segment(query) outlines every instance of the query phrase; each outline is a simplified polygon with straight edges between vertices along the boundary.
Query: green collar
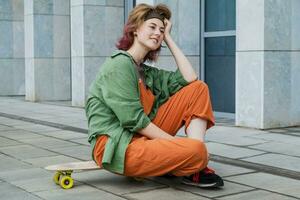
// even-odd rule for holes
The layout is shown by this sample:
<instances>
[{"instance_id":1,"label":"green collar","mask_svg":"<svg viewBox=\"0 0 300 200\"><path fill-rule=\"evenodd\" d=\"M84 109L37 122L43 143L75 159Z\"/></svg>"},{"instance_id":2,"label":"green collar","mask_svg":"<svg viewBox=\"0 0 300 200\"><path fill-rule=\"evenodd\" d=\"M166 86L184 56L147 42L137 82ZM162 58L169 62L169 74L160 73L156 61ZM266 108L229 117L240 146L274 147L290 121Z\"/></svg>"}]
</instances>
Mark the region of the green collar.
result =
<instances>
[{"instance_id":1,"label":"green collar","mask_svg":"<svg viewBox=\"0 0 300 200\"><path fill-rule=\"evenodd\" d=\"M118 55L123 54L121 55L125 55L131 58L132 59L133 59L131 55L127 52L123 50L116 50L116 52L115 50L111 56L112 58L117 56Z\"/></svg>"},{"instance_id":2,"label":"green collar","mask_svg":"<svg viewBox=\"0 0 300 200\"><path fill-rule=\"evenodd\" d=\"M135 63L133 58L127 51L121 50L116 50L116 52L115 50L111 56L111 58L113 58L119 55L124 55L130 58L133 63ZM144 71L148 71L149 67L145 64L143 63L140 65L143 65L144 69Z\"/></svg>"}]
</instances>

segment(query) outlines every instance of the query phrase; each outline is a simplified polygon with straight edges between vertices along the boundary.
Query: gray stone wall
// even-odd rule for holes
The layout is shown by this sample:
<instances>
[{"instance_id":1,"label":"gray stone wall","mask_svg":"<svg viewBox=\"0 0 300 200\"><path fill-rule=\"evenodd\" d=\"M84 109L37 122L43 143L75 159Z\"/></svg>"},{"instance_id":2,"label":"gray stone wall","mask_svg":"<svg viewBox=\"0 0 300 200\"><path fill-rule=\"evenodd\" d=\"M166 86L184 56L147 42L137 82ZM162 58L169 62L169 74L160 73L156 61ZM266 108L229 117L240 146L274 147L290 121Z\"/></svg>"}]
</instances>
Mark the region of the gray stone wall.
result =
<instances>
[{"instance_id":1,"label":"gray stone wall","mask_svg":"<svg viewBox=\"0 0 300 200\"><path fill-rule=\"evenodd\" d=\"M237 27L236 78L236 124L242 126L246 126L258 128L268 128L300 125L300 92L299 88L300 82L300 39L296 36L300 29L300 0L237 0Z\"/></svg>"},{"instance_id":2,"label":"gray stone wall","mask_svg":"<svg viewBox=\"0 0 300 200\"><path fill-rule=\"evenodd\" d=\"M31 101L48 100L72 100L72 106L84 106L89 87L104 60L115 50L115 43L121 35L124 22L124 0L0 0L0 95L26 95L26 99ZM267 128L300 125L300 36L300 0L236 0L237 19L236 38L236 125L258 128ZM171 20L173 24L172 33L173 38L189 59L200 76L200 0L137 0L137 3L147 3L152 4L163 3L169 6L173 15ZM164 48L158 61L155 65L170 70L176 70L176 64L169 50Z\"/></svg>"},{"instance_id":3,"label":"gray stone wall","mask_svg":"<svg viewBox=\"0 0 300 200\"><path fill-rule=\"evenodd\" d=\"M110 0L104 1L84 0L71 0L71 21L72 53L72 106L84 106L85 100L87 96L89 87L91 83L95 78L96 74L100 68L101 65L108 56L116 49L115 46L117 40L121 35L124 24L124 1L116 0L114 1Z\"/></svg>"},{"instance_id":4,"label":"gray stone wall","mask_svg":"<svg viewBox=\"0 0 300 200\"><path fill-rule=\"evenodd\" d=\"M71 80L70 76L71 72L70 59L70 4L69 0L59 1L61 0L26 0L24 6L25 42L25 62L26 94L26 100L32 101L49 100L70 100L71 96Z\"/></svg>"},{"instance_id":5,"label":"gray stone wall","mask_svg":"<svg viewBox=\"0 0 300 200\"><path fill-rule=\"evenodd\" d=\"M24 6L23 1L17 0L2 0L0 3L0 68L0 95L24 95L25 91L25 82L24 51Z\"/></svg>"}]
</instances>

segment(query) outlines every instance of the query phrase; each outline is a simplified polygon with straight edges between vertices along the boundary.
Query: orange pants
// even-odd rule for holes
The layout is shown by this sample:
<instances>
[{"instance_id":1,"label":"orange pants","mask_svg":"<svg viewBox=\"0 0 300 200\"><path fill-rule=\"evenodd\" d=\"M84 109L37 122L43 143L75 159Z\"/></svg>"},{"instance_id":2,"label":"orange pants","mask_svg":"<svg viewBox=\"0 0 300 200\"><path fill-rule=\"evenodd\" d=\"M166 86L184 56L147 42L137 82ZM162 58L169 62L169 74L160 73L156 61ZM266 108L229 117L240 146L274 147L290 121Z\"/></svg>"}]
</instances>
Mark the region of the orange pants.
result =
<instances>
[{"instance_id":1,"label":"orange pants","mask_svg":"<svg viewBox=\"0 0 300 200\"><path fill-rule=\"evenodd\" d=\"M184 176L192 174L206 167L208 162L206 145L204 143L194 139L184 138L174 138L173 140L159 139L149 139L139 134L136 134L127 148L125 158L125 170L124 175L129 176L140 177L159 176L168 173L178 176ZM174 136L184 124L186 129L193 118L201 118L207 120L207 129L214 125L214 119L207 85L201 81L195 81L180 90L159 108L156 117L151 121L156 125L169 134ZM153 95L150 90L148 90L140 83L141 101L144 107L144 111L148 114L153 102L150 99L154 100ZM102 157L107 139L107 136L100 136L97 141L94 151L95 161L101 166Z\"/></svg>"}]
</instances>

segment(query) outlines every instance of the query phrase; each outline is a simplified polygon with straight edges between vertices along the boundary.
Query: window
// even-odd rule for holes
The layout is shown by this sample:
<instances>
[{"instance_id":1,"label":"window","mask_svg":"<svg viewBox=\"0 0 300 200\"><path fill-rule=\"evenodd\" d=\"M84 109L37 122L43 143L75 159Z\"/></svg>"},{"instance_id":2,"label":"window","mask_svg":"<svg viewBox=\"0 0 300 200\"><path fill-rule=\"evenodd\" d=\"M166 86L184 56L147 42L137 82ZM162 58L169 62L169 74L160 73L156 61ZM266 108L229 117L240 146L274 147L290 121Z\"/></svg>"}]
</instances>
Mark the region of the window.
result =
<instances>
[{"instance_id":1,"label":"window","mask_svg":"<svg viewBox=\"0 0 300 200\"><path fill-rule=\"evenodd\" d=\"M230 113L235 113L235 25L236 22L235 17L235 0L202 0L201 3L201 47L201 79L207 83L209 87L214 111Z\"/></svg>"}]
</instances>

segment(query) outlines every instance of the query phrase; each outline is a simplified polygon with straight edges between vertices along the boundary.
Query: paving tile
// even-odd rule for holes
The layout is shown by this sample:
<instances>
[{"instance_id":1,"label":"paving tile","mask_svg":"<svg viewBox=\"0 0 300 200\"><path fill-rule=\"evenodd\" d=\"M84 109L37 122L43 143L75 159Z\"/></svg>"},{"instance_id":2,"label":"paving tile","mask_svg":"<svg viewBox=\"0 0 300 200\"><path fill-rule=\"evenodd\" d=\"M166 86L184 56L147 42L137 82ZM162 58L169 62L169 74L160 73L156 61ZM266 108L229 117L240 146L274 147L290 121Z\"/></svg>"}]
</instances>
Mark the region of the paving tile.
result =
<instances>
[{"instance_id":1,"label":"paving tile","mask_svg":"<svg viewBox=\"0 0 300 200\"><path fill-rule=\"evenodd\" d=\"M46 120L49 116L48 117L47 113L40 113L30 112L32 113L27 113L26 116L26 118L39 120L46 121L45 118Z\"/></svg>"},{"instance_id":2,"label":"paving tile","mask_svg":"<svg viewBox=\"0 0 300 200\"><path fill-rule=\"evenodd\" d=\"M65 130L61 130L59 131L43 132L38 133L46 136L53 137L66 140L70 140L83 138L87 141L87 139L88 135L85 133L81 133L70 131Z\"/></svg>"},{"instance_id":3,"label":"paving tile","mask_svg":"<svg viewBox=\"0 0 300 200\"><path fill-rule=\"evenodd\" d=\"M254 191L232 195L220 198L216 198L219 200L255 200L259 199L268 200L295 200L296 198L289 197L281 195L274 193L269 192L267 191L258 190Z\"/></svg>"},{"instance_id":4,"label":"paving tile","mask_svg":"<svg viewBox=\"0 0 300 200\"><path fill-rule=\"evenodd\" d=\"M300 190L299 192L300 185L300 181L298 180L293 179L274 175L263 173L252 173L254 174L241 175L230 177L224 178L227 180L247 185L253 187L271 191L276 192L282 194L287 194L287 195L295 197L300 198Z\"/></svg>"},{"instance_id":5,"label":"paving tile","mask_svg":"<svg viewBox=\"0 0 300 200\"><path fill-rule=\"evenodd\" d=\"M244 146L258 144L264 143L267 141L260 139L252 138L248 138L244 136L237 136L237 134L219 133L214 133L212 134L207 134L206 137L206 141L209 142L211 142L210 141L219 143L232 145L237 146Z\"/></svg>"},{"instance_id":6,"label":"paving tile","mask_svg":"<svg viewBox=\"0 0 300 200\"><path fill-rule=\"evenodd\" d=\"M87 130L88 128L87 122L85 121L79 120L81 121L77 121L71 122L67 121L66 123L70 126L83 129Z\"/></svg>"},{"instance_id":7,"label":"paving tile","mask_svg":"<svg viewBox=\"0 0 300 200\"><path fill-rule=\"evenodd\" d=\"M264 150L270 152L277 153L294 156L299 156L300 158L300 143L297 145L293 144L289 144L278 142L269 142L267 143L256 145L251 146L251 149Z\"/></svg>"},{"instance_id":8,"label":"paving tile","mask_svg":"<svg viewBox=\"0 0 300 200\"><path fill-rule=\"evenodd\" d=\"M59 164L62 163L75 162L79 162L80 160L69 157L62 155L59 155L55 156L51 156L35 158L31 159L26 159L22 161L32 164L33 166L40 167L45 167L49 165Z\"/></svg>"},{"instance_id":9,"label":"paving tile","mask_svg":"<svg viewBox=\"0 0 300 200\"><path fill-rule=\"evenodd\" d=\"M188 186L186 185L182 185L177 188L179 188L192 193L202 195L210 198L214 198L220 196L233 194L248 191L253 190L253 188L251 187L244 186L242 185L229 182L225 181L224 183L224 187L215 189L207 190L195 187Z\"/></svg>"},{"instance_id":10,"label":"paving tile","mask_svg":"<svg viewBox=\"0 0 300 200\"><path fill-rule=\"evenodd\" d=\"M74 188L67 190L60 189L43 191L34 193L35 195L39 196L44 199L51 200L83 200L81 199L88 200L93 200L97 199L106 200L123 200L124 198L97 189L89 186L83 185L76 185Z\"/></svg>"},{"instance_id":11,"label":"paving tile","mask_svg":"<svg viewBox=\"0 0 300 200\"><path fill-rule=\"evenodd\" d=\"M60 129L48 126L37 124L32 124L30 125L14 125L14 127L19 129L26 130L32 132L38 132L36 133L47 131L57 131L62 129Z\"/></svg>"},{"instance_id":12,"label":"paving tile","mask_svg":"<svg viewBox=\"0 0 300 200\"><path fill-rule=\"evenodd\" d=\"M88 129L87 122L86 120L72 119L66 119L62 114L61 116L51 117L52 118L47 118L47 121L50 122L60 124L66 125L78 128L85 129L87 130Z\"/></svg>"},{"instance_id":13,"label":"paving tile","mask_svg":"<svg viewBox=\"0 0 300 200\"><path fill-rule=\"evenodd\" d=\"M44 137L40 135L35 133L23 130L17 129L13 129L15 130L5 131L0 131L0 136L1 136L11 139L21 141L24 139L35 138L42 137Z\"/></svg>"},{"instance_id":14,"label":"paving tile","mask_svg":"<svg viewBox=\"0 0 300 200\"><path fill-rule=\"evenodd\" d=\"M74 139L70 140L70 141L81 144L86 146L90 146L90 144L87 139L88 138L81 138L77 139Z\"/></svg>"},{"instance_id":15,"label":"paving tile","mask_svg":"<svg viewBox=\"0 0 300 200\"><path fill-rule=\"evenodd\" d=\"M72 146L77 145L77 144L70 142L59 139L54 138L45 136L43 137L27 139L23 139L22 142L46 149L52 150L53 149L64 147Z\"/></svg>"},{"instance_id":16,"label":"paving tile","mask_svg":"<svg viewBox=\"0 0 300 200\"><path fill-rule=\"evenodd\" d=\"M227 118L216 116L216 120L215 118L216 124L223 124L227 126L233 126L235 124L235 120L233 116L233 118Z\"/></svg>"},{"instance_id":17,"label":"paving tile","mask_svg":"<svg viewBox=\"0 0 300 200\"><path fill-rule=\"evenodd\" d=\"M68 156L82 160L91 160L92 158L91 154L91 150L90 146L76 145L77 146L72 146L68 147L60 148L53 149L53 151L58 152L56 153L64 155Z\"/></svg>"},{"instance_id":18,"label":"paving tile","mask_svg":"<svg viewBox=\"0 0 300 200\"><path fill-rule=\"evenodd\" d=\"M296 131L289 131L286 133L294 136L299 137L300 137L300 132Z\"/></svg>"},{"instance_id":19,"label":"paving tile","mask_svg":"<svg viewBox=\"0 0 300 200\"><path fill-rule=\"evenodd\" d=\"M127 198L139 200L151 200L155 199L157 200L161 199L161 200L165 199L180 200L184 199L187 200L199 200L199 199L203 200L207 200L210 198L204 198L206 197L196 195L188 192L178 190L171 188L167 188L163 189L159 189L148 191L137 193L127 194L125 195Z\"/></svg>"},{"instance_id":20,"label":"paving tile","mask_svg":"<svg viewBox=\"0 0 300 200\"><path fill-rule=\"evenodd\" d=\"M285 129L269 129L268 132L279 133L286 133L289 131Z\"/></svg>"},{"instance_id":21,"label":"paving tile","mask_svg":"<svg viewBox=\"0 0 300 200\"><path fill-rule=\"evenodd\" d=\"M77 121L81 120L86 119L86 116L84 111L83 111L79 113L67 112L65 112L63 116L66 118L64 119L67 119L71 121Z\"/></svg>"},{"instance_id":22,"label":"paving tile","mask_svg":"<svg viewBox=\"0 0 300 200\"><path fill-rule=\"evenodd\" d=\"M247 173L254 172L254 170L249 169L235 166L231 165L223 164L216 162L210 161L208 165L210 167L216 171L216 173L222 177L230 176L235 175Z\"/></svg>"},{"instance_id":23,"label":"paving tile","mask_svg":"<svg viewBox=\"0 0 300 200\"><path fill-rule=\"evenodd\" d=\"M23 162L10 157L6 155L4 155L0 153L0 171L2 172L6 172L12 170L20 169L24 169L31 168L32 166Z\"/></svg>"},{"instance_id":24,"label":"paving tile","mask_svg":"<svg viewBox=\"0 0 300 200\"><path fill-rule=\"evenodd\" d=\"M13 130L14 128L9 126L3 125L1 125L2 123L0 118L0 131L2 131Z\"/></svg>"},{"instance_id":25,"label":"paving tile","mask_svg":"<svg viewBox=\"0 0 300 200\"><path fill-rule=\"evenodd\" d=\"M45 121L58 124L69 125L68 123L65 123L65 119L62 114L61 116L45 115L49 117L42 119Z\"/></svg>"},{"instance_id":26,"label":"paving tile","mask_svg":"<svg viewBox=\"0 0 300 200\"><path fill-rule=\"evenodd\" d=\"M165 178L161 177L156 177L151 179L162 184L170 186L172 188L183 190L189 192L193 192L191 193L197 194L210 198L226 195L253 190L253 188L251 187L241 185L225 181L224 183L224 187L220 188L213 189L207 190L196 187L185 185L180 182L182 178L178 177L169 177Z\"/></svg>"},{"instance_id":27,"label":"paving tile","mask_svg":"<svg viewBox=\"0 0 300 200\"><path fill-rule=\"evenodd\" d=\"M40 177L36 176L31 179L21 180L13 181L10 183L29 192L35 192L42 191L46 191L55 189L60 188L60 186L55 184L52 178L52 176L46 177ZM74 183L76 185L80 185L80 183L75 180Z\"/></svg>"},{"instance_id":28,"label":"paving tile","mask_svg":"<svg viewBox=\"0 0 300 200\"><path fill-rule=\"evenodd\" d=\"M300 126L296 126L298 127L289 127L285 129L288 130L290 132L300 132Z\"/></svg>"},{"instance_id":29,"label":"paving tile","mask_svg":"<svg viewBox=\"0 0 300 200\"><path fill-rule=\"evenodd\" d=\"M23 160L25 159L41 157L46 156L51 156L58 155L54 153L43 149L34 147L29 145L16 145L18 146L2 147L0 148L0 152L2 152L7 155Z\"/></svg>"},{"instance_id":30,"label":"paving tile","mask_svg":"<svg viewBox=\"0 0 300 200\"><path fill-rule=\"evenodd\" d=\"M21 200L19 199L26 200L37 200L42 199L38 197L26 192L27 191L22 190L19 188L9 184L5 183L0 183L0 192L1 190L0 200Z\"/></svg>"},{"instance_id":31,"label":"paving tile","mask_svg":"<svg viewBox=\"0 0 300 200\"><path fill-rule=\"evenodd\" d=\"M20 144L22 144L14 140L9 139L2 137L0 137L0 147L11 146Z\"/></svg>"},{"instance_id":32,"label":"paving tile","mask_svg":"<svg viewBox=\"0 0 300 200\"><path fill-rule=\"evenodd\" d=\"M207 136L211 134L215 134L234 137L249 136L263 134L267 133L266 132L261 130L248 128L236 127L217 126L216 126L213 127L207 130Z\"/></svg>"},{"instance_id":33,"label":"paving tile","mask_svg":"<svg viewBox=\"0 0 300 200\"><path fill-rule=\"evenodd\" d=\"M49 101L43 101L43 104L57 105L62 106L67 106L71 107L72 105L72 101L62 100L54 101L56 100L53 100Z\"/></svg>"},{"instance_id":34,"label":"paving tile","mask_svg":"<svg viewBox=\"0 0 300 200\"><path fill-rule=\"evenodd\" d=\"M273 154L269 153L271 154L267 154L259 156L255 156L250 158L242 159L243 160L255 163L257 163L272 166L285 169L291 170L295 171L300 172L300 158L298 157L287 156L285 155Z\"/></svg>"},{"instance_id":35,"label":"paving tile","mask_svg":"<svg viewBox=\"0 0 300 200\"><path fill-rule=\"evenodd\" d=\"M267 141L271 141L283 143L289 144L298 145L300 144L300 137L296 136L287 135L281 134L277 134L270 133L266 134L262 134L249 136L249 137L254 138L258 138L263 139Z\"/></svg>"},{"instance_id":36,"label":"paving tile","mask_svg":"<svg viewBox=\"0 0 300 200\"><path fill-rule=\"evenodd\" d=\"M7 181L5 182L10 182L14 181L32 179L32 178L41 177L47 177L51 178L53 175L53 174L43 169L39 168L35 168L31 167L32 168L22 169L17 169L9 171L1 171L0 173L0 177L1 179Z\"/></svg>"},{"instance_id":37,"label":"paving tile","mask_svg":"<svg viewBox=\"0 0 300 200\"><path fill-rule=\"evenodd\" d=\"M212 154L230 158L234 158L234 159L246 157L257 155L264 153L263 151L253 150L244 148L229 146L231 145L217 144L219 143L208 142L207 145L208 150L210 154Z\"/></svg>"},{"instance_id":38,"label":"paving tile","mask_svg":"<svg viewBox=\"0 0 300 200\"><path fill-rule=\"evenodd\" d=\"M134 192L138 192L152 189L165 187L166 186L147 180L141 181L137 181L132 178L122 176L111 173L105 170L95 170L91 171L83 171L79 173L73 173L73 176L75 180L89 184L106 191L112 192L112 193L121 195L122 194Z\"/></svg>"},{"instance_id":39,"label":"paving tile","mask_svg":"<svg viewBox=\"0 0 300 200\"><path fill-rule=\"evenodd\" d=\"M55 123L59 124L63 124L60 117L59 117L55 115L53 115L49 113L43 113L43 118L41 120L43 121ZM34 117L33 119L35 119ZM37 119L38 121L38 118Z\"/></svg>"},{"instance_id":40,"label":"paving tile","mask_svg":"<svg viewBox=\"0 0 300 200\"><path fill-rule=\"evenodd\" d=\"M32 123L19 120L12 119L3 117L0 117L0 123L1 125L12 126L23 126L32 125ZM22 116L21 114L20 116ZM2 110L2 107L1 108Z\"/></svg>"}]
</instances>

